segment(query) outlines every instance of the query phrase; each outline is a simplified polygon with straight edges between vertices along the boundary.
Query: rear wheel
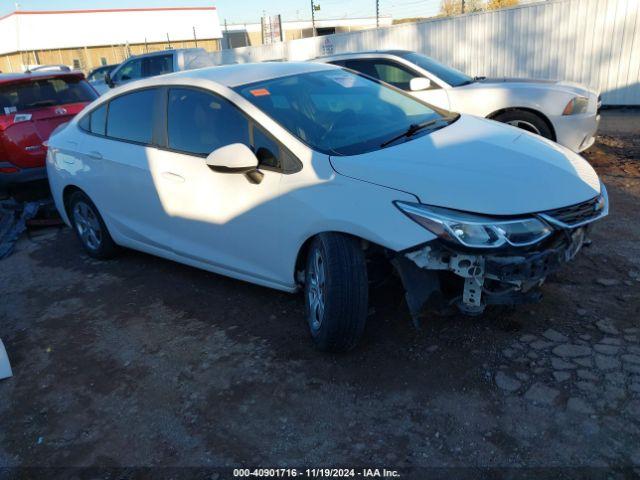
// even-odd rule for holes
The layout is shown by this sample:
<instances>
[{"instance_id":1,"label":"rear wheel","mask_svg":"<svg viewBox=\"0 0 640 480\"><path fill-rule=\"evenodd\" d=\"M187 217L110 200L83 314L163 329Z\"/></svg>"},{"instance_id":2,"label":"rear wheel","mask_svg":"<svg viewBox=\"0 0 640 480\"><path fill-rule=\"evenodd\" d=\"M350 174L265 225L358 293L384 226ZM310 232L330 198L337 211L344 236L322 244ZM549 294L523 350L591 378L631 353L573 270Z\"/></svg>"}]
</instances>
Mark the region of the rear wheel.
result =
<instances>
[{"instance_id":1,"label":"rear wheel","mask_svg":"<svg viewBox=\"0 0 640 480\"><path fill-rule=\"evenodd\" d=\"M548 124L539 116L531 112L520 110L512 110L500 114L492 118L493 119L542 136L549 139L553 140L553 134Z\"/></svg>"},{"instance_id":2,"label":"rear wheel","mask_svg":"<svg viewBox=\"0 0 640 480\"><path fill-rule=\"evenodd\" d=\"M84 250L92 257L100 259L105 259L112 258L117 252L118 247L111 237L104 222L97 209L89 197L82 192L79 191L72 194L69 200L69 213L70 219L77 237L80 241Z\"/></svg>"},{"instance_id":3,"label":"rear wheel","mask_svg":"<svg viewBox=\"0 0 640 480\"><path fill-rule=\"evenodd\" d=\"M319 234L310 246L307 258L305 281L305 297L307 317L312 338L316 346L322 351L347 351L355 347L364 332L368 307L368 280L364 253L357 239L343 234L333 233Z\"/></svg>"}]
</instances>

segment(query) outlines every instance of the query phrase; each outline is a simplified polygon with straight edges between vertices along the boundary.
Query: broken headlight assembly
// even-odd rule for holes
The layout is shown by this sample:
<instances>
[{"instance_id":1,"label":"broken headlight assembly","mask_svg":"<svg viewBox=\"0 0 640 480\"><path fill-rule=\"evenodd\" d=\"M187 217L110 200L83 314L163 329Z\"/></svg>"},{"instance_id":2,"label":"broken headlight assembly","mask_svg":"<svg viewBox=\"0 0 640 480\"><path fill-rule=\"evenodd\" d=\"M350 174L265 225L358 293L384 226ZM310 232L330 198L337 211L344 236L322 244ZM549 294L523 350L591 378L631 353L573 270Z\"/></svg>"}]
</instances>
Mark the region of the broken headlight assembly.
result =
<instances>
[{"instance_id":1,"label":"broken headlight assembly","mask_svg":"<svg viewBox=\"0 0 640 480\"><path fill-rule=\"evenodd\" d=\"M532 217L506 220L421 204L397 201L395 205L410 218L442 239L462 245L469 248L498 248L508 246L523 247L535 244L549 236L553 232L552 228L541 220Z\"/></svg>"}]
</instances>

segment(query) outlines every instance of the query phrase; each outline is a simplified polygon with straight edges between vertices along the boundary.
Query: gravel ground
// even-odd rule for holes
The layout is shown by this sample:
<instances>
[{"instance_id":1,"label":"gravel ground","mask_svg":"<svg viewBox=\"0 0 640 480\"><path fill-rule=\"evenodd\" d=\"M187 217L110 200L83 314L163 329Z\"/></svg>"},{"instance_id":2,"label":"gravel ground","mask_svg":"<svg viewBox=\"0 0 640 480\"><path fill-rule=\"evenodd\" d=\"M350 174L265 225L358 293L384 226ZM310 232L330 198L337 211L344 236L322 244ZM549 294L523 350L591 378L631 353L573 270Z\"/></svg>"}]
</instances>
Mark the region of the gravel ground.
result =
<instances>
[{"instance_id":1,"label":"gravel ground","mask_svg":"<svg viewBox=\"0 0 640 480\"><path fill-rule=\"evenodd\" d=\"M612 214L593 231L593 245L545 285L542 304L494 310L479 318L432 318L421 331L414 330L398 284L375 290L365 341L354 353L332 356L313 351L303 319L303 297L269 290L130 251L112 262L98 262L84 256L69 229L42 231L20 241L14 254L0 263L0 333L12 362L15 377L0 382L0 467L25 466L135 467L290 466L489 467L590 467L589 479L597 472L616 471L614 478L630 478L640 469L640 426L640 115L637 111L625 120L608 113L626 129L614 136L606 115L598 143L585 154L609 186Z\"/></svg>"}]
</instances>

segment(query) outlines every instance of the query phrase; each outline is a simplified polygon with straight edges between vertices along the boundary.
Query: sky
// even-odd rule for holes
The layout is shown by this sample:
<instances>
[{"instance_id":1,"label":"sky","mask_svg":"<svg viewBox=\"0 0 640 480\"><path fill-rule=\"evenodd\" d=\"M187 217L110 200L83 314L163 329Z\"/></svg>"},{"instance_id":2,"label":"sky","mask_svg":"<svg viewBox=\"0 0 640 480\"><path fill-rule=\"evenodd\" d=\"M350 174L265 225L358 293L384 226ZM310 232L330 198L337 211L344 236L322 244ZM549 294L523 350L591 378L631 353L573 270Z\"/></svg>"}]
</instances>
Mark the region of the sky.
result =
<instances>
[{"instance_id":1,"label":"sky","mask_svg":"<svg viewBox=\"0 0 640 480\"><path fill-rule=\"evenodd\" d=\"M221 23L225 20L230 23L257 22L264 13L270 15L281 14L284 20L310 19L311 0L116 0L18 0L20 10L56 10L106 8L163 7L216 5ZM360 17L375 16L375 0L313 0L320 5L320 11L315 13L317 19ZM396 18L420 16L432 16L438 12L441 0L379 0L381 15L389 14ZM0 16L15 11L15 0L0 0Z\"/></svg>"}]
</instances>

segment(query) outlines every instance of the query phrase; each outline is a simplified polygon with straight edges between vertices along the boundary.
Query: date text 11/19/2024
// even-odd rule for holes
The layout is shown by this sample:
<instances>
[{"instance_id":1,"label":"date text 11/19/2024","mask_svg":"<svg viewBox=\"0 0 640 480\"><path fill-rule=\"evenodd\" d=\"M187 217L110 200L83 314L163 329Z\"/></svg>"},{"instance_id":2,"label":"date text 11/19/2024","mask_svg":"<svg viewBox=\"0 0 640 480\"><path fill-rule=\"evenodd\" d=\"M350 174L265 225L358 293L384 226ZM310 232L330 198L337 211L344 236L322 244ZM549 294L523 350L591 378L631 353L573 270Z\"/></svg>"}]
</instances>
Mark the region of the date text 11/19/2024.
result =
<instances>
[{"instance_id":1,"label":"date text 11/19/2024","mask_svg":"<svg viewBox=\"0 0 640 480\"><path fill-rule=\"evenodd\" d=\"M287 468L257 468L255 469L234 469L233 474L234 478L292 478L296 477L305 478L398 478L402 475L396 470L381 468L364 468L360 469L346 468L309 468L305 469Z\"/></svg>"}]
</instances>

